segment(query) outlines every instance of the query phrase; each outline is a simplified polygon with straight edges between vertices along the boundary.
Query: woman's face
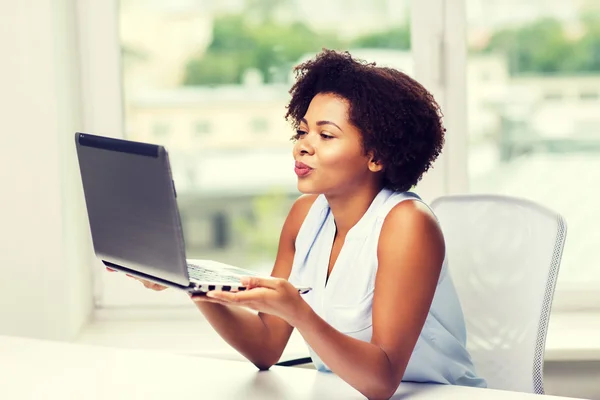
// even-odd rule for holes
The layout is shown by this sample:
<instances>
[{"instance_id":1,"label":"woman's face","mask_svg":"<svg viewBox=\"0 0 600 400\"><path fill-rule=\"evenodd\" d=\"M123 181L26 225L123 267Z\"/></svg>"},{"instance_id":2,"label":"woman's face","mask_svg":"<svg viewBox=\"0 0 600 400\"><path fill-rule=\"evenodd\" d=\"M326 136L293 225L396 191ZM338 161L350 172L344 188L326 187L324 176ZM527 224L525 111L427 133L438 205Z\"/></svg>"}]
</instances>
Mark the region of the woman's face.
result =
<instances>
[{"instance_id":1,"label":"woman's face","mask_svg":"<svg viewBox=\"0 0 600 400\"><path fill-rule=\"evenodd\" d=\"M294 170L298 176L298 188L301 193L335 195L350 192L374 179L379 166L370 162L371 158L363 152L361 132L349 122L349 102L335 94L320 93L313 98L306 113L300 124L293 153L296 162Z\"/></svg>"}]
</instances>

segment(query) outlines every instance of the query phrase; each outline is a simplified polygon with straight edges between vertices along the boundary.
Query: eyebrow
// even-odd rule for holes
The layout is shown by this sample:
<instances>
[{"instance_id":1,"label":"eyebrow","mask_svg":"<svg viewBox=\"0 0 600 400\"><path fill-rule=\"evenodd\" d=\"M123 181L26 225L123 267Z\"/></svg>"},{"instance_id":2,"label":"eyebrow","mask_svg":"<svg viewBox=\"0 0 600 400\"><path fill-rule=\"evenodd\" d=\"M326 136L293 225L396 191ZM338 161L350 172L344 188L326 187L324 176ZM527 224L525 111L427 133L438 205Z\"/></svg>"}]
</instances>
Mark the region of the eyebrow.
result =
<instances>
[{"instance_id":1,"label":"eyebrow","mask_svg":"<svg viewBox=\"0 0 600 400\"><path fill-rule=\"evenodd\" d=\"M319 121L317 121L316 124L318 126L328 125L332 125L336 127L338 129L343 132L343 131L338 125L331 121L323 120ZM308 123L306 119L305 118L301 118L301 122L302 122L308 125Z\"/></svg>"}]
</instances>

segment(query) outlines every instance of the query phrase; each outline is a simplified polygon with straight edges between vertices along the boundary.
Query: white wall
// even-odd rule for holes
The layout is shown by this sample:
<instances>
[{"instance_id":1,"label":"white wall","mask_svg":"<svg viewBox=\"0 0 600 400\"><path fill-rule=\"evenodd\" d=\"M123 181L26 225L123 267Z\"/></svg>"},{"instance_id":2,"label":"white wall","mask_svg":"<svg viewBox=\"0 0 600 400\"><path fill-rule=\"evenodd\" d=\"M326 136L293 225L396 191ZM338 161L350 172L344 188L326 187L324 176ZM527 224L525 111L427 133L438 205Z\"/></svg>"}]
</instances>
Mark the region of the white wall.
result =
<instances>
[{"instance_id":1,"label":"white wall","mask_svg":"<svg viewBox=\"0 0 600 400\"><path fill-rule=\"evenodd\" d=\"M92 301L89 267L89 237L83 211L75 157L73 135L80 123L80 110L77 41L74 0L21 0L0 2L0 137L2 148L0 161L0 333L55 339L73 339L90 314Z\"/></svg>"}]
</instances>

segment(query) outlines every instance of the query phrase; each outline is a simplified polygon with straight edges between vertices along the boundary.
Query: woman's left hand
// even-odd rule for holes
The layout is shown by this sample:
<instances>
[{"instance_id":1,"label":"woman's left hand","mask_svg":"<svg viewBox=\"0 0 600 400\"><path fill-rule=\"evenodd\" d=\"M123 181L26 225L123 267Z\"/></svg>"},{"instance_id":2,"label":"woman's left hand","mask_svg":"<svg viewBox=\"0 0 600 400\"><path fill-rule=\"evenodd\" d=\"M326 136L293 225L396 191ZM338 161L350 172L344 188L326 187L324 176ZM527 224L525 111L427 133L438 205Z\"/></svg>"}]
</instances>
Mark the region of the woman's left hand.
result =
<instances>
[{"instance_id":1,"label":"woman's left hand","mask_svg":"<svg viewBox=\"0 0 600 400\"><path fill-rule=\"evenodd\" d=\"M283 319L293 326L298 319L309 307L294 286L285 279L277 278L245 277L240 280L245 287L246 285L246 290L238 292L211 291L206 294L210 298L216 299L226 304L244 306L260 312L275 315Z\"/></svg>"}]
</instances>

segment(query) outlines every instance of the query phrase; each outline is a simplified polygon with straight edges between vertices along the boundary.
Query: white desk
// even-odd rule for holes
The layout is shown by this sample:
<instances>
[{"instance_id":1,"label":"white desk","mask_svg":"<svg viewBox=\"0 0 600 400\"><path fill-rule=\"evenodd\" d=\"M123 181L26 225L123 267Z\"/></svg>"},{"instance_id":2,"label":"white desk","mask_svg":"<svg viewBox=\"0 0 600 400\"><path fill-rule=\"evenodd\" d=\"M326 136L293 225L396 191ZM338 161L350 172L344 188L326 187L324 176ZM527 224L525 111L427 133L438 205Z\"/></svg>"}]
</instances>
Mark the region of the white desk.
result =
<instances>
[{"instance_id":1,"label":"white desk","mask_svg":"<svg viewBox=\"0 0 600 400\"><path fill-rule=\"evenodd\" d=\"M359 393L333 374L326 374L308 369L277 367L265 372L260 372L248 362L230 361L178 355L162 352L118 349L0 336L0 398L8 400L19 399L161 399L242 399L246 400L295 399L363 399ZM501 391L437 385L403 384L394 399L445 399L540 400L541 396Z\"/></svg>"}]
</instances>

